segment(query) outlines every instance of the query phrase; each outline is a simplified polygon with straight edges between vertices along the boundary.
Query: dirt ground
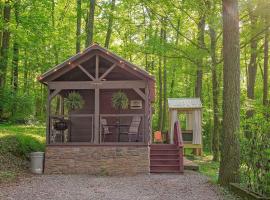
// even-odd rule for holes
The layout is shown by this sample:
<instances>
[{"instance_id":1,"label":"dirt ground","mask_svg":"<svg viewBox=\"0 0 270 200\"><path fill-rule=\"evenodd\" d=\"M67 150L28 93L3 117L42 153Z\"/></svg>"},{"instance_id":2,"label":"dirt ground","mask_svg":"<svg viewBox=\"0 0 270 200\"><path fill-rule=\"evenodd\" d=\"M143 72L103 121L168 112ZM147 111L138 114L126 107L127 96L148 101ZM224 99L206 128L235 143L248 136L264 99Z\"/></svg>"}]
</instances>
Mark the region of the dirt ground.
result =
<instances>
[{"instance_id":1,"label":"dirt ground","mask_svg":"<svg viewBox=\"0 0 270 200\"><path fill-rule=\"evenodd\" d=\"M45 199L56 200L96 200L100 199L105 200L172 200L176 199L191 200L200 200L235 199L228 194L226 194L217 186L209 182L208 178L196 172L190 171L186 171L183 175L175 174L157 174L119 177L100 177L85 175L44 175L28 177L13 184L0 186L0 200L41 200Z\"/></svg>"}]
</instances>

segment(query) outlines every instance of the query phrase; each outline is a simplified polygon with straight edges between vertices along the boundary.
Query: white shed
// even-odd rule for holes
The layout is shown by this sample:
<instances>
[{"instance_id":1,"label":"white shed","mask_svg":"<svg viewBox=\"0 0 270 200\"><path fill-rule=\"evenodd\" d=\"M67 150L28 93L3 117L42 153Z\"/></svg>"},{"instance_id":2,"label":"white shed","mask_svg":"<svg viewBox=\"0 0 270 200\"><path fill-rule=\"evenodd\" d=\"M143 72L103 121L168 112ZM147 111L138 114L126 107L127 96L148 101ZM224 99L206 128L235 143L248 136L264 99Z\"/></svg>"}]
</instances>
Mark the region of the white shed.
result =
<instances>
[{"instance_id":1,"label":"white shed","mask_svg":"<svg viewBox=\"0 0 270 200\"><path fill-rule=\"evenodd\" d=\"M178 113L180 114L184 114L186 117L186 123L185 127L180 125L182 130L182 134L184 142L184 148L190 148L194 149L197 155L201 155L202 153L202 115L201 110L202 112L202 104L200 99L198 98L168 98L169 117L170 121L170 133L169 137L170 139L170 143L173 143L173 135L174 122L179 119L178 118Z\"/></svg>"}]
</instances>

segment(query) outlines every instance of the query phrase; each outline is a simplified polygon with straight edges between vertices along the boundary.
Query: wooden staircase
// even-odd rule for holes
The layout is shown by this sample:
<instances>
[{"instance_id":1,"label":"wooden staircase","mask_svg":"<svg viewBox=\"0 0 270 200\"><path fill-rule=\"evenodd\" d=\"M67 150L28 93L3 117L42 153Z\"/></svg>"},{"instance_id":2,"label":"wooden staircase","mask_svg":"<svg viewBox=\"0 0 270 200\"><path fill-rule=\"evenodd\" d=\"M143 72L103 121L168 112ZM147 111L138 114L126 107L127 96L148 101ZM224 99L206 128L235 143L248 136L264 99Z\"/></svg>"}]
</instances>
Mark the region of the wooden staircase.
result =
<instances>
[{"instance_id":1,"label":"wooden staircase","mask_svg":"<svg viewBox=\"0 0 270 200\"><path fill-rule=\"evenodd\" d=\"M150 147L150 172L153 173L182 173L183 171L183 159L181 162L181 159L179 155L179 148L177 145L173 144L152 144Z\"/></svg>"}]
</instances>

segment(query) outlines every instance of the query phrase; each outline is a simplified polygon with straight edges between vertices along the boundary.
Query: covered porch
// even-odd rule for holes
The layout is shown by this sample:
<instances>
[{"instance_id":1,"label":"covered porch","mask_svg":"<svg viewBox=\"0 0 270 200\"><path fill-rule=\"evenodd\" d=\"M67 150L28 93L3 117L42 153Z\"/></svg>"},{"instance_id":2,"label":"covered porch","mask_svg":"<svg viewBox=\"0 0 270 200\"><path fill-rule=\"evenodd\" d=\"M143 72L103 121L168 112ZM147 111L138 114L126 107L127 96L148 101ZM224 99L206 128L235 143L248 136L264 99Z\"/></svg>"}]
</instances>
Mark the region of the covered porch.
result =
<instances>
[{"instance_id":1,"label":"covered porch","mask_svg":"<svg viewBox=\"0 0 270 200\"><path fill-rule=\"evenodd\" d=\"M91 144L114 143L137 143L147 144L151 142L151 119L152 117L151 104L154 100L154 87L155 81L153 77L143 70L123 59L103 48L98 45L92 45L83 52L76 55L40 76L39 81L47 85L48 89L47 114L47 124L46 139L47 145L56 144L72 144L87 143ZM119 92L126 101L126 108L118 108L114 106L113 98ZM70 106L74 105L75 109L70 109Z\"/></svg>"}]
</instances>

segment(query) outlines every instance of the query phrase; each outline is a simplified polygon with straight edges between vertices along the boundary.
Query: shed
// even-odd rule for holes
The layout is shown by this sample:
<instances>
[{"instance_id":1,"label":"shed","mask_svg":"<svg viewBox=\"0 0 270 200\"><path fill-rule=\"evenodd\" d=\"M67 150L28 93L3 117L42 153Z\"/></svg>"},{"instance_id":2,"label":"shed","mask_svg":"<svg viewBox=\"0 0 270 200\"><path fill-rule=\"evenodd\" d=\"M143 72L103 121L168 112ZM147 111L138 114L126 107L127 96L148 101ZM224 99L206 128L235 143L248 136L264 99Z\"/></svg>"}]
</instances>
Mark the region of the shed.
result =
<instances>
[{"instance_id":1,"label":"shed","mask_svg":"<svg viewBox=\"0 0 270 200\"><path fill-rule=\"evenodd\" d=\"M202 104L200 99L198 98L169 98L168 100L168 104L170 124L170 143L173 143L173 136L174 124L178 119L178 114L184 114L185 116L186 122L185 126L181 126L184 143L184 148L191 148L196 150L196 154L201 154L202 152Z\"/></svg>"},{"instance_id":2,"label":"shed","mask_svg":"<svg viewBox=\"0 0 270 200\"><path fill-rule=\"evenodd\" d=\"M109 173L117 174L149 172L149 157L148 147L151 142L151 123L152 117L151 104L154 100L155 96L155 81L154 77L144 70L97 44L94 44L81 52L75 55L41 75L37 78L41 83L46 85L48 89L47 112L47 125L45 161L45 173L85 173L96 174L103 170ZM128 108L121 110L115 108L112 104L112 97L119 91L127 97L128 103ZM70 101L70 93L76 93L75 97L83 100L83 106L73 110L68 110L65 102ZM122 164L125 159L125 165ZM110 160L111 164L107 165Z\"/></svg>"}]
</instances>

